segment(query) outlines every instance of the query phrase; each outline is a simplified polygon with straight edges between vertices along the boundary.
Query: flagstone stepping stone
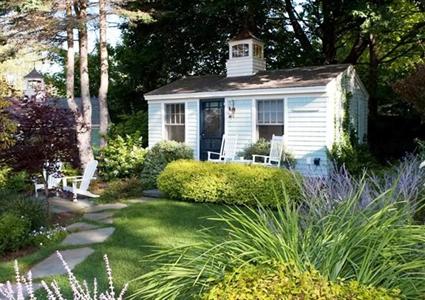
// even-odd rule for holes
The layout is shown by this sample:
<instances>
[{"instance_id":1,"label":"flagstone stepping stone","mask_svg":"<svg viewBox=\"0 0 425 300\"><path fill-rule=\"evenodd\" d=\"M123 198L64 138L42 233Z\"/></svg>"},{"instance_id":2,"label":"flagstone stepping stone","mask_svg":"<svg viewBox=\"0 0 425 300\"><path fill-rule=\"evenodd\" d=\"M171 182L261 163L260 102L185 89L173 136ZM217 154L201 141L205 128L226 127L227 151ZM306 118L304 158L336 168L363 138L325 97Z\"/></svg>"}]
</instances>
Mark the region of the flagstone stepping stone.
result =
<instances>
[{"instance_id":1,"label":"flagstone stepping stone","mask_svg":"<svg viewBox=\"0 0 425 300\"><path fill-rule=\"evenodd\" d=\"M83 231L90 230L100 227L96 225L83 222L79 222L70 225L65 228L70 232Z\"/></svg>"},{"instance_id":2,"label":"flagstone stepping stone","mask_svg":"<svg viewBox=\"0 0 425 300\"><path fill-rule=\"evenodd\" d=\"M88 213L83 216L83 218L92 221L99 221L110 218L113 216L114 212L99 212L97 213Z\"/></svg>"},{"instance_id":3,"label":"flagstone stepping stone","mask_svg":"<svg viewBox=\"0 0 425 300\"><path fill-rule=\"evenodd\" d=\"M143 197L142 198L134 199L132 199L126 200L126 202L134 204L145 203L149 201L157 200L157 198Z\"/></svg>"},{"instance_id":4,"label":"flagstone stepping stone","mask_svg":"<svg viewBox=\"0 0 425 300\"><path fill-rule=\"evenodd\" d=\"M98 205L91 207L86 210L86 212L91 213L99 212L107 210L117 210L122 209L127 207L129 205L122 203L114 203L110 204L106 204Z\"/></svg>"},{"instance_id":5,"label":"flagstone stepping stone","mask_svg":"<svg viewBox=\"0 0 425 300\"><path fill-rule=\"evenodd\" d=\"M108 218L106 219L100 220L99 222L106 224L113 224L114 222L113 218Z\"/></svg>"},{"instance_id":6,"label":"flagstone stepping stone","mask_svg":"<svg viewBox=\"0 0 425 300\"><path fill-rule=\"evenodd\" d=\"M49 199L49 203L51 207L51 211L56 213L71 212L80 212L84 211L90 207L94 204L88 200L85 200L85 199L74 202L68 199L64 199L59 197L53 197Z\"/></svg>"},{"instance_id":7,"label":"flagstone stepping stone","mask_svg":"<svg viewBox=\"0 0 425 300\"><path fill-rule=\"evenodd\" d=\"M59 258L56 253L54 253L33 267L31 270L33 279L48 277L49 276L62 275L67 273ZM67 263L72 271L76 266L82 262L90 255L95 251L91 248L85 247L83 248L60 251L60 252L64 259Z\"/></svg>"},{"instance_id":8,"label":"flagstone stepping stone","mask_svg":"<svg viewBox=\"0 0 425 300\"><path fill-rule=\"evenodd\" d=\"M107 228L103 228L85 231L70 234L62 241L61 245L84 245L100 243L104 242L114 231L116 229L112 227L105 227Z\"/></svg>"},{"instance_id":9,"label":"flagstone stepping stone","mask_svg":"<svg viewBox=\"0 0 425 300\"><path fill-rule=\"evenodd\" d=\"M163 198L166 196L160 190L156 189L151 189L153 190L147 190L143 191L143 196L153 198Z\"/></svg>"}]
</instances>

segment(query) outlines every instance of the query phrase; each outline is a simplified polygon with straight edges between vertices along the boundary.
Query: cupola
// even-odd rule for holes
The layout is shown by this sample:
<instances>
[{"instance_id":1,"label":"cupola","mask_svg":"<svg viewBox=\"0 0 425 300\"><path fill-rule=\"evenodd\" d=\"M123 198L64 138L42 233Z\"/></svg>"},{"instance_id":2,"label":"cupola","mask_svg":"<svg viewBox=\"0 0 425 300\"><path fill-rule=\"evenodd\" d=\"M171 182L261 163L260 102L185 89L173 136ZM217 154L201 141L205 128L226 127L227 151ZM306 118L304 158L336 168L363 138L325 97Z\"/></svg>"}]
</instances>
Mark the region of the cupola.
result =
<instances>
[{"instance_id":1,"label":"cupola","mask_svg":"<svg viewBox=\"0 0 425 300\"><path fill-rule=\"evenodd\" d=\"M266 65L264 57L264 43L249 31L244 30L229 41L229 58L226 63L227 77L247 76L256 74L257 72L266 70Z\"/></svg>"},{"instance_id":2,"label":"cupola","mask_svg":"<svg viewBox=\"0 0 425 300\"><path fill-rule=\"evenodd\" d=\"M41 74L34 68L30 73L25 76L24 77L24 96L28 98L29 99L34 99L37 101L41 101L44 99L45 93L45 86L44 82L43 75Z\"/></svg>"}]
</instances>

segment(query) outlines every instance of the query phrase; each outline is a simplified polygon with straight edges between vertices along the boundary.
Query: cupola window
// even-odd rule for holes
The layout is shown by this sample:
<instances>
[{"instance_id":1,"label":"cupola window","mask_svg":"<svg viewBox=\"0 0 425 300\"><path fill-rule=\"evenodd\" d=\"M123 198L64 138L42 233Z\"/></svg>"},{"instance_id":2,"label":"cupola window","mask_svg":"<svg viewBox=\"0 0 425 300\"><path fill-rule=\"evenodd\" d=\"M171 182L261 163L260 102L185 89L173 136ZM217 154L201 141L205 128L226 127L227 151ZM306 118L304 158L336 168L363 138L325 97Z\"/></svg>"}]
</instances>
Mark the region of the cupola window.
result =
<instances>
[{"instance_id":1,"label":"cupola window","mask_svg":"<svg viewBox=\"0 0 425 300\"><path fill-rule=\"evenodd\" d=\"M237 44L232 47L232 57L245 57L249 56L249 44Z\"/></svg>"},{"instance_id":2,"label":"cupola window","mask_svg":"<svg viewBox=\"0 0 425 300\"><path fill-rule=\"evenodd\" d=\"M253 47L253 53L254 57L261 58L263 58L263 50L261 46L257 44L254 44Z\"/></svg>"}]
</instances>

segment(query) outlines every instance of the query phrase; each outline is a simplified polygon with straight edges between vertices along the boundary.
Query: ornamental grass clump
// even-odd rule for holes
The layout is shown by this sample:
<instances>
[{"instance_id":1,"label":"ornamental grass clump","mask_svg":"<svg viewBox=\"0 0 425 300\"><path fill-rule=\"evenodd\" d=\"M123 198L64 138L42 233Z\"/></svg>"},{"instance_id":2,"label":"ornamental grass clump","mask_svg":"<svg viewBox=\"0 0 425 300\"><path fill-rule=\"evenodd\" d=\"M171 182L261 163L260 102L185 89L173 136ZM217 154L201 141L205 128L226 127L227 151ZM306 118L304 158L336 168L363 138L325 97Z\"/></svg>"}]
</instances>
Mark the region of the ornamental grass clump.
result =
<instances>
[{"instance_id":1,"label":"ornamental grass clump","mask_svg":"<svg viewBox=\"0 0 425 300\"><path fill-rule=\"evenodd\" d=\"M228 233L221 242L209 239L207 234L198 243L165 251L161 251L148 258L160 264L158 268L140 277L141 286L134 296L149 299L188 299L205 294L216 284L223 282L225 275L247 265L263 266L271 263L292 264L301 272L314 268L322 276L331 282L346 281L355 281L362 285L390 290L400 290L401 296L407 299L421 299L425 293L425 227L413 224L409 202L401 199L394 200L394 188L382 193L366 204L361 204L361 196L365 188L364 180L359 183L360 189L348 198L329 207L324 215L322 210L314 208L323 205L318 198L313 207L307 198L297 204L287 196L278 200L282 204L273 209L260 206L256 208L230 207L225 213L213 219L225 223Z\"/></svg>"}]
</instances>

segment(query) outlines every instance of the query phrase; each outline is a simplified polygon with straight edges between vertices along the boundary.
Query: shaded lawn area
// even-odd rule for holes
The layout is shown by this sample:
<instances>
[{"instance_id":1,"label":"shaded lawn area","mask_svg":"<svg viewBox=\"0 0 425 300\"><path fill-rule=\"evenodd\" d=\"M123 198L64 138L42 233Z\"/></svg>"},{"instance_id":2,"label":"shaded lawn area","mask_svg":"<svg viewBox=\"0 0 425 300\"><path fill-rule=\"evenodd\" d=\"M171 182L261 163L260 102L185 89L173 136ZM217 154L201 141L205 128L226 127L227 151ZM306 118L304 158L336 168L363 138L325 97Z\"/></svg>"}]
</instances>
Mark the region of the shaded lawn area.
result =
<instances>
[{"instance_id":1,"label":"shaded lawn area","mask_svg":"<svg viewBox=\"0 0 425 300\"><path fill-rule=\"evenodd\" d=\"M114 223L116 229L114 233L105 243L91 246L96 252L74 270L75 275L80 279L86 279L90 285L95 277L102 288L106 287L107 280L102 255L107 254L109 258L113 272L114 282L119 290L127 282L143 274L155 266L143 260L144 256L153 253L155 247L168 248L175 246L185 245L197 242L201 236L199 230L206 228L212 228L210 235L218 240L223 237L223 225L215 221L207 220L208 217L214 216L227 208L223 206L209 204L189 203L164 200L155 200L145 203L132 205L116 213ZM44 249L24 259L20 259L20 264L27 266L47 256L53 249ZM13 276L12 263L1 263L0 268L0 282ZM67 295L70 291L66 289L67 281L64 276L56 278ZM140 283L131 283L127 295L131 295Z\"/></svg>"}]
</instances>

